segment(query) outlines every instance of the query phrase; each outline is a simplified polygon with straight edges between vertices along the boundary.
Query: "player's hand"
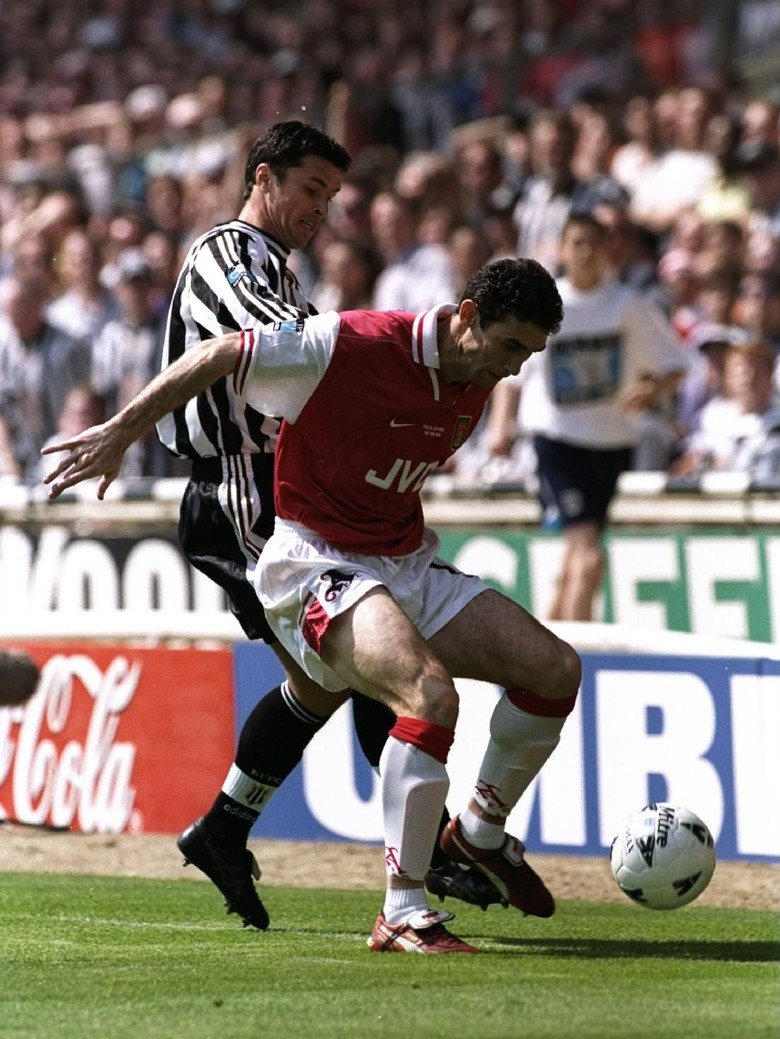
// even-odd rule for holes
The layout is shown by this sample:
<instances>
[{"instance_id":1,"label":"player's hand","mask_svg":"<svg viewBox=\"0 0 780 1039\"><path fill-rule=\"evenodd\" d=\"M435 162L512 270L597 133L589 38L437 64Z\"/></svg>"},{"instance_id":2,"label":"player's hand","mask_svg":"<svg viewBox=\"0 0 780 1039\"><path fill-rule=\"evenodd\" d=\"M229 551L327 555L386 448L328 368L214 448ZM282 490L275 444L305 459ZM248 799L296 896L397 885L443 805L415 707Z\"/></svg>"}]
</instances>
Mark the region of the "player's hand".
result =
<instances>
[{"instance_id":1,"label":"player's hand","mask_svg":"<svg viewBox=\"0 0 780 1039\"><path fill-rule=\"evenodd\" d=\"M55 499L65 490L87 479L100 477L97 492L98 499L102 500L108 487L118 475L127 445L112 428L108 422L92 427L69 439L44 447L40 454L65 454L54 469L43 478L43 482L49 486L49 499Z\"/></svg>"}]
</instances>

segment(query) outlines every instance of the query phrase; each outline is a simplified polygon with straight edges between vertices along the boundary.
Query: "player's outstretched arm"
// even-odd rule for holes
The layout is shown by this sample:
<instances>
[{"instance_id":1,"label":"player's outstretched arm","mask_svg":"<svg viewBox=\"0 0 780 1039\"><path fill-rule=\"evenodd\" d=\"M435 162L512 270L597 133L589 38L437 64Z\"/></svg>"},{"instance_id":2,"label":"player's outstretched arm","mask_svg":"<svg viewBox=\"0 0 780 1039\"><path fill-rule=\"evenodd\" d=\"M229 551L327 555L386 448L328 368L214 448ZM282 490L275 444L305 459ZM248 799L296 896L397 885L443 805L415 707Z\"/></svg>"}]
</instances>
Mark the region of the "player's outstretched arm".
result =
<instances>
[{"instance_id":1,"label":"player's outstretched arm","mask_svg":"<svg viewBox=\"0 0 780 1039\"><path fill-rule=\"evenodd\" d=\"M55 499L65 490L87 479L101 477L96 494L100 500L118 473L126 450L131 444L151 430L159 419L206 389L219 379L232 373L241 362L244 348L242 332L234 332L202 343L186 352L157 376L122 410L106 422L92 427L72 438L44 448L42 454L67 452L54 469L44 477L44 483L49 485L49 499Z\"/></svg>"}]
</instances>

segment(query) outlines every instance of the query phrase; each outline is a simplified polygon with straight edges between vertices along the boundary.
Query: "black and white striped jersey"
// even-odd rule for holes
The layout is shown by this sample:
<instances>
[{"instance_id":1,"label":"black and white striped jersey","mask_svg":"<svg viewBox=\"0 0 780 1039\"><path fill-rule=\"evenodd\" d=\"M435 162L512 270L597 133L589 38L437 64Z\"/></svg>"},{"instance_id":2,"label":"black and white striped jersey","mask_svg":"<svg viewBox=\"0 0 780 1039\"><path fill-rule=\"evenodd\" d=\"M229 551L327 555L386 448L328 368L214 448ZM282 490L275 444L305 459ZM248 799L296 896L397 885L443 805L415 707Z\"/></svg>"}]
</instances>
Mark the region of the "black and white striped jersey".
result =
<instances>
[{"instance_id":1,"label":"black and white striped jersey","mask_svg":"<svg viewBox=\"0 0 780 1039\"><path fill-rule=\"evenodd\" d=\"M233 330L248 329L316 312L306 298L295 275L287 267L289 252L270 236L244 221L234 220L209 230L192 244L179 276L169 311L162 362L163 369L197 343ZM234 393L231 380L223 378L184 406L165 416L157 425L158 438L172 453L192 459L258 453L273 453L280 421L255 411Z\"/></svg>"}]
</instances>

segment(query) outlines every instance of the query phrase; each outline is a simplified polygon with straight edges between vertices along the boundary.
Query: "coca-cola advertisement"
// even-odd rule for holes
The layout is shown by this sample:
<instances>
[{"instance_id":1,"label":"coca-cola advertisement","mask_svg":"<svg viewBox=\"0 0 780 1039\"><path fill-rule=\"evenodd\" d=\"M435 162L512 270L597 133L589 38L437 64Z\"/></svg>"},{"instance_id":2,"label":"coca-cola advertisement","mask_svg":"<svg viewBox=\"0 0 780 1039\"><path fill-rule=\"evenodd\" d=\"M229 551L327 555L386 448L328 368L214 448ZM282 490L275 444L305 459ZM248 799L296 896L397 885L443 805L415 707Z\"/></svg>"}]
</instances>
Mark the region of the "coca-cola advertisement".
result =
<instances>
[{"instance_id":1,"label":"coca-cola advertisement","mask_svg":"<svg viewBox=\"0 0 780 1039\"><path fill-rule=\"evenodd\" d=\"M0 817L26 824L69 829L86 833L175 833L209 806L232 760L235 734L232 653L226 649L148 648L69 643L64 645L30 644L26 648L42 670L37 690L25 706L0 708Z\"/></svg>"}]
</instances>

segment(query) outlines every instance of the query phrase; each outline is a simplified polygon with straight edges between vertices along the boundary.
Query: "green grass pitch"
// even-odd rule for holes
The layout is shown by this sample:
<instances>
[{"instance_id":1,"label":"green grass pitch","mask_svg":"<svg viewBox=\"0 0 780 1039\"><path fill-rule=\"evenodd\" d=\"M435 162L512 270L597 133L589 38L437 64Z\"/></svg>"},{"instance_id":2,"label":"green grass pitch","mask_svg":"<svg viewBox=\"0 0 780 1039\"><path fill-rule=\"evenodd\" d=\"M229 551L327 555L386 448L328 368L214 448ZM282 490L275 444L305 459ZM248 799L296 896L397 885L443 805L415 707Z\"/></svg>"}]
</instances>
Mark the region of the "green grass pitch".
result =
<instances>
[{"instance_id":1,"label":"green grass pitch","mask_svg":"<svg viewBox=\"0 0 780 1039\"><path fill-rule=\"evenodd\" d=\"M673 912L651 912L638 907L563 901L551 921L525 918L513 910L459 908L452 931L482 948L484 956L424 956L368 953L365 941L378 907L378 896L369 892L265 888L273 928L262 935L223 915L218 894L205 882L0 873L0 1038L5 1039L405 1039L578 1039L616 1037L640 1039L776 1039L780 1033L780 927L778 914L767 911L714 909L695 905Z\"/></svg>"}]
</instances>

